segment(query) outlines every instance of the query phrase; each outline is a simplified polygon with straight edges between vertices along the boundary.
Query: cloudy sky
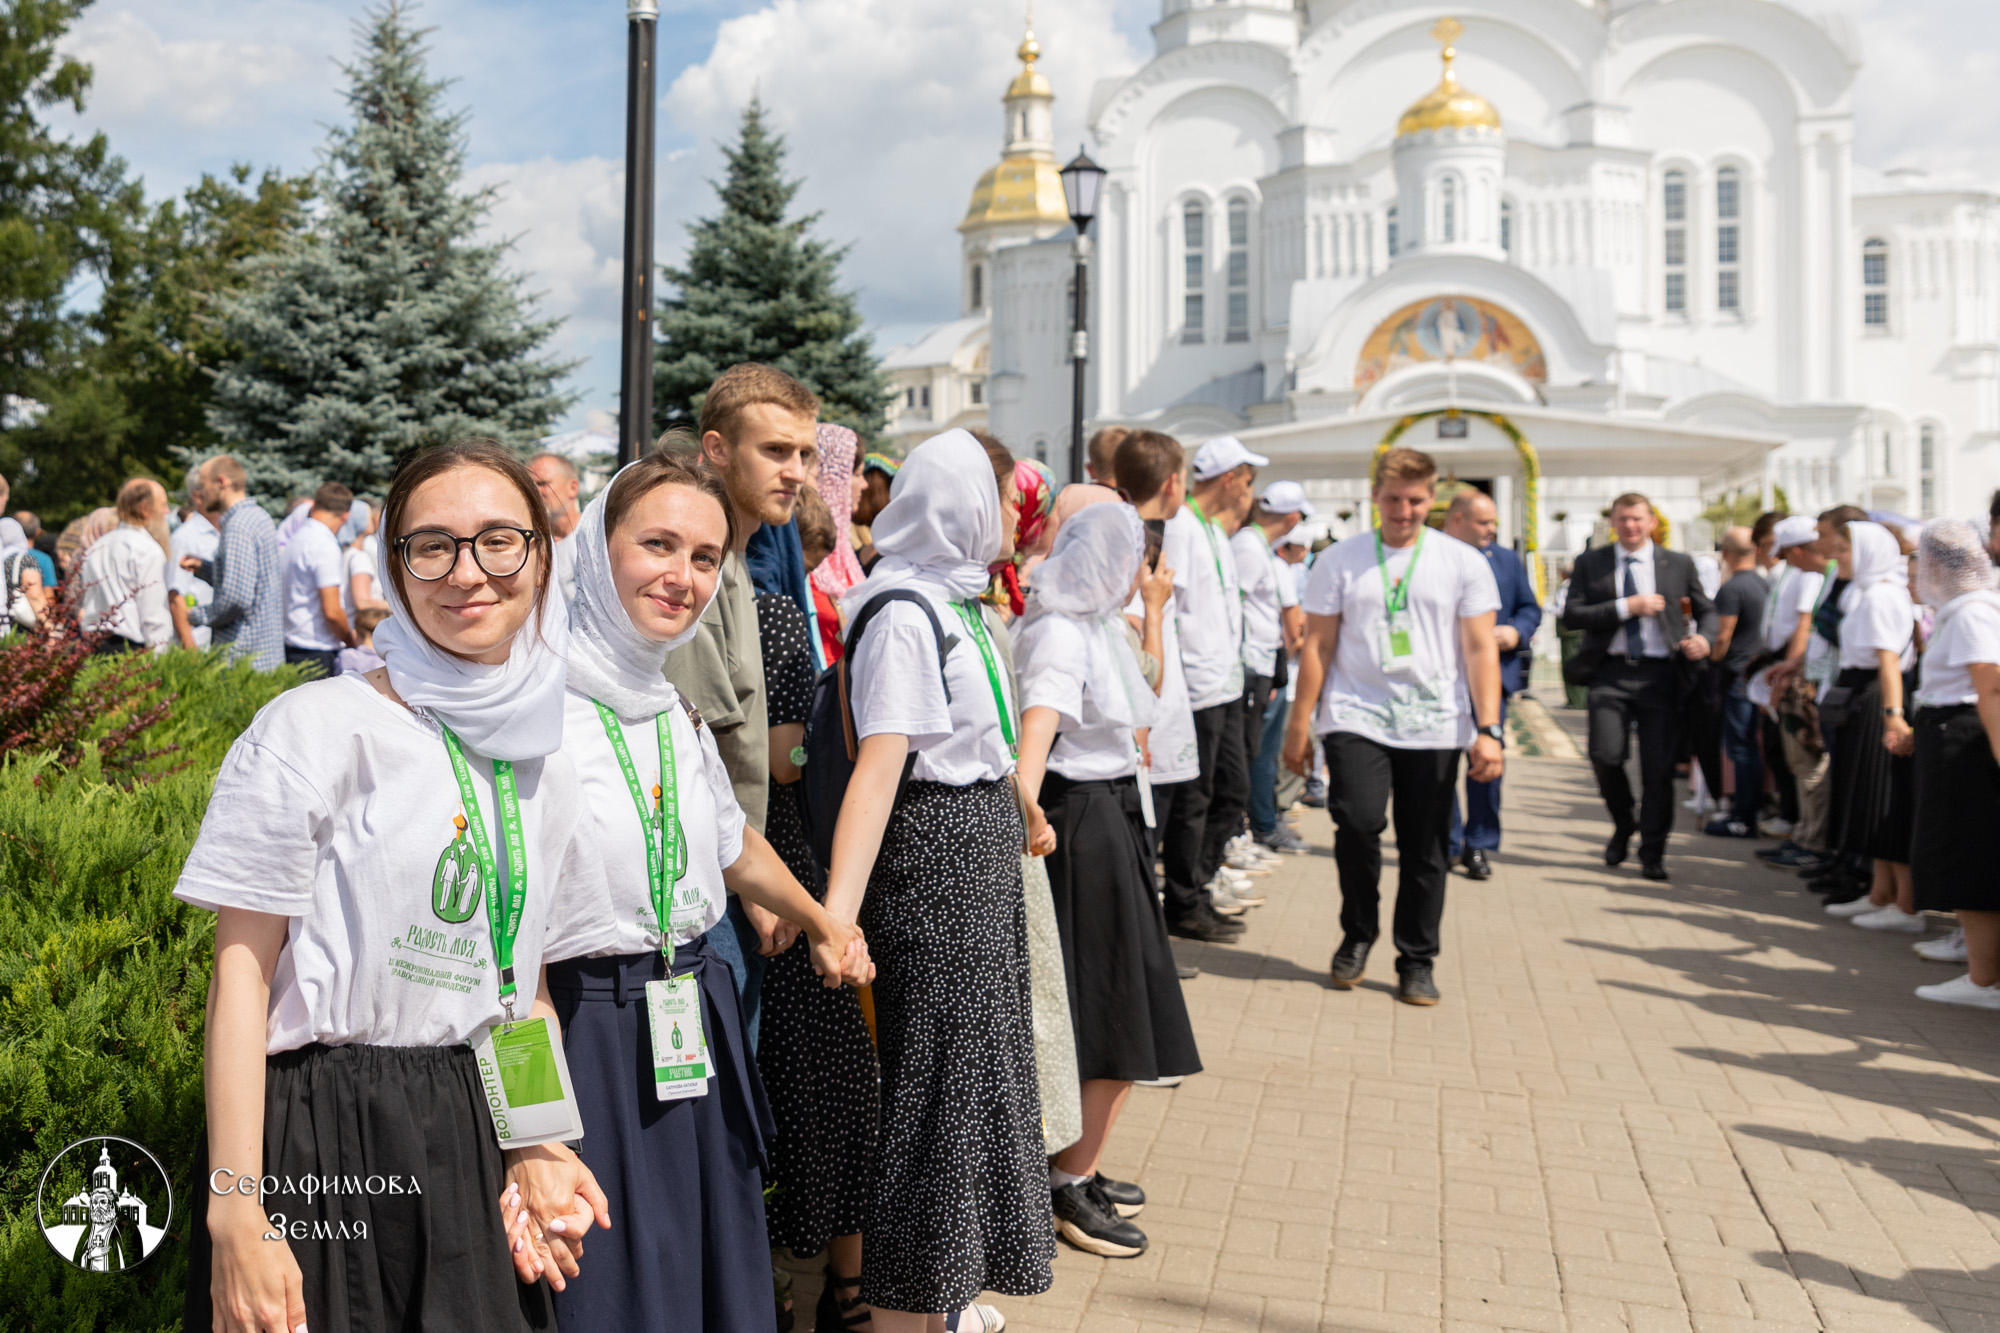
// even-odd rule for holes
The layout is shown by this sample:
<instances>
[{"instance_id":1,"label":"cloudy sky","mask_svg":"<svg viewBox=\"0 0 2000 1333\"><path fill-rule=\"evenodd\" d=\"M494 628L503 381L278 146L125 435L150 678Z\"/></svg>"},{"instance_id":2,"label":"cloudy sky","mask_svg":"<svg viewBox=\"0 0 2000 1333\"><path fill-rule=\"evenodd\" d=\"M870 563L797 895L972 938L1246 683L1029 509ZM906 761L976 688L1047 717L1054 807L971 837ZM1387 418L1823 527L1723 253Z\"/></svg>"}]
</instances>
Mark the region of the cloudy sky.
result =
<instances>
[{"instance_id":1,"label":"cloudy sky","mask_svg":"<svg viewBox=\"0 0 2000 1333\"><path fill-rule=\"evenodd\" d=\"M661 0L658 256L677 257L687 220L713 212L718 140L731 138L740 108L756 91L789 141L803 207L823 212L822 235L853 246L846 271L870 323L889 344L956 313L957 222L972 184L999 149L999 94L1015 69L1021 5L1004 0ZM425 0L416 16L432 33L433 70L455 81L448 99L469 113L471 179L502 190L490 226L517 243L516 260L550 313L566 317L559 350L586 361L574 378L583 411L615 406L626 24L620 0ZM349 57L364 0L95 0L69 42L96 70L94 93L76 129L101 129L156 196L238 161L302 171L313 164L327 124L343 117L341 61ZM2000 111L2000 7L1991 0L1851 0L1868 63L1857 86L1857 160L1871 166L1915 165L2000 181L2000 153L1990 129ZM1140 64L1161 0L1042 0L1036 26L1055 88L1058 144L1081 142L1089 83Z\"/></svg>"}]
</instances>

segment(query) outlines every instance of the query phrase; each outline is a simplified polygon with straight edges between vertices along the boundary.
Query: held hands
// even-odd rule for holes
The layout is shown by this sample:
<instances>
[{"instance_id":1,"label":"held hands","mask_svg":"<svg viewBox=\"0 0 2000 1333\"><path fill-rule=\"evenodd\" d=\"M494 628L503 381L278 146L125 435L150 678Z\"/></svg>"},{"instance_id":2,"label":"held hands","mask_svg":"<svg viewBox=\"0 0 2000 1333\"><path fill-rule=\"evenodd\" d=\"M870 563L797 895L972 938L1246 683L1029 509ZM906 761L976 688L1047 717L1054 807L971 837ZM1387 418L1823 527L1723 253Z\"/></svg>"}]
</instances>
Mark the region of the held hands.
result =
<instances>
[{"instance_id":1,"label":"held hands","mask_svg":"<svg viewBox=\"0 0 2000 1333\"><path fill-rule=\"evenodd\" d=\"M611 1225L607 1199L590 1172L572 1150L558 1143L507 1151L507 1190L499 1200L517 1275L524 1284L545 1278L553 1290L564 1291L566 1279L577 1276L583 1251L582 1238L593 1222L608 1230Z\"/></svg>"},{"instance_id":2,"label":"held hands","mask_svg":"<svg viewBox=\"0 0 2000 1333\"><path fill-rule=\"evenodd\" d=\"M1049 825L1041 808L1037 802L1029 801L1027 805L1029 850L1031 855L1044 857L1054 852L1057 845L1057 836L1053 827Z\"/></svg>"},{"instance_id":3,"label":"held hands","mask_svg":"<svg viewBox=\"0 0 2000 1333\"><path fill-rule=\"evenodd\" d=\"M1704 637L1698 634L1691 634L1680 643L1680 650L1689 661L1702 661L1710 655L1710 645Z\"/></svg>"},{"instance_id":4,"label":"held hands","mask_svg":"<svg viewBox=\"0 0 2000 1333\"><path fill-rule=\"evenodd\" d=\"M800 934L800 928L795 924L744 898L742 905L748 919L758 936L760 956L774 957L788 949Z\"/></svg>"},{"instance_id":5,"label":"held hands","mask_svg":"<svg viewBox=\"0 0 2000 1333\"><path fill-rule=\"evenodd\" d=\"M285 1241L263 1239L272 1226L256 1201L232 1194L212 1200L208 1222L213 1244L211 1291L216 1330L220 1333L306 1333L301 1269Z\"/></svg>"},{"instance_id":6,"label":"held hands","mask_svg":"<svg viewBox=\"0 0 2000 1333\"><path fill-rule=\"evenodd\" d=\"M823 913L818 935L808 932L811 964L828 989L837 989L844 984L860 987L871 983L876 973L864 935L856 923L841 920L829 913Z\"/></svg>"},{"instance_id":7,"label":"held hands","mask_svg":"<svg viewBox=\"0 0 2000 1333\"><path fill-rule=\"evenodd\" d=\"M1469 779L1478 782L1489 782L1501 778L1504 768L1504 752L1501 743L1489 736L1481 735L1476 738L1470 750Z\"/></svg>"},{"instance_id":8,"label":"held hands","mask_svg":"<svg viewBox=\"0 0 2000 1333\"><path fill-rule=\"evenodd\" d=\"M1883 742L1888 752L1899 757L1908 757L1914 753L1914 731L1907 719L1901 716L1884 717Z\"/></svg>"}]
</instances>

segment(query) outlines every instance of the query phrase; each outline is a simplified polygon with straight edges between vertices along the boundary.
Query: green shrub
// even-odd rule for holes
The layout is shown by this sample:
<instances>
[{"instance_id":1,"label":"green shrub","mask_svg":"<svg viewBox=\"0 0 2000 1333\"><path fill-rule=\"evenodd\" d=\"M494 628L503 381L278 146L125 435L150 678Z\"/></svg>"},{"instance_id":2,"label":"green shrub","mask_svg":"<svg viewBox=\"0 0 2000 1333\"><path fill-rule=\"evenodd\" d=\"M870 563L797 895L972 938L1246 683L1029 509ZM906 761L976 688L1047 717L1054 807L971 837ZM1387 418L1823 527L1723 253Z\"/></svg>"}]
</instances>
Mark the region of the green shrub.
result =
<instances>
[{"instance_id":1,"label":"green shrub","mask_svg":"<svg viewBox=\"0 0 2000 1333\"><path fill-rule=\"evenodd\" d=\"M107 775L91 743L68 768L52 752L0 757L0 1330L177 1329L180 1325L192 1161L203 1119L202 1034L214 918L170 897L228 746L263 704L298 681L293 670L265 674L179 651L155 659L113 712L93 719L88 735L110 735L163 702L167 713L143 729L138 771ZM166 1243L137 1271L113 1276L82 1273L57 1258L37 1229L34 1196L40 1172L65 1145L96 1134L118 1134L147 1145L174 1177L175 1211ZM93 664L77 677L76 690L87 692L100 666Z\"/></svg>"}]
</instances>

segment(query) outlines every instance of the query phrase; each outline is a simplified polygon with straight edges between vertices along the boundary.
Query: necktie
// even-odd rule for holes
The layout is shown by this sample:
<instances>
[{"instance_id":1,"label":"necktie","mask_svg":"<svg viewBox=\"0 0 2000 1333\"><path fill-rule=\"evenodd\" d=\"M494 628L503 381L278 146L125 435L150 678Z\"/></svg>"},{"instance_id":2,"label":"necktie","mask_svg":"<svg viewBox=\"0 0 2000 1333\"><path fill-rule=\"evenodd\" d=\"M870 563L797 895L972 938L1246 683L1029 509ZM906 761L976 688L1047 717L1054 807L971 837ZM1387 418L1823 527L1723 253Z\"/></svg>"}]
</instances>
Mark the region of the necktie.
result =
<instances>
[{"instance_id":1,"label":"necktie","mask_svg":"<svg viewBox=\"0 0 2000 1333\"><path fill-rule=\"evenodd\" d=\"M1624 627L1624 652L1628 661L1636 663L1642 655L1641 621L1637 616L1627 618ZM1639 594L1635 572L1637 557L1629 555L1623 557L1624 569L1622 596L1626 598L1636 598Z\"/></svg>"}]
</instances>

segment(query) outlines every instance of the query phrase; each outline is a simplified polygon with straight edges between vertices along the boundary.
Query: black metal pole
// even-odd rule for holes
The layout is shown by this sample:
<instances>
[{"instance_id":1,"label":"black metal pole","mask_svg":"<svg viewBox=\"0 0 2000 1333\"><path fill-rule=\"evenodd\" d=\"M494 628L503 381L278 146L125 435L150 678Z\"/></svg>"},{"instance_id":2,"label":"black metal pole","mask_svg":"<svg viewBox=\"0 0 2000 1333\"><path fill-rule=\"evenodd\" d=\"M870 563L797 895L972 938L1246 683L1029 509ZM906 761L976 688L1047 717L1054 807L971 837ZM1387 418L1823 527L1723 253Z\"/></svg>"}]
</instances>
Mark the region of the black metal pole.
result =
<instances>
[{"instance_id":1,"label":"black metal pole","mask_svg":"<svg viewBox=\"0 0 2000 1333\"><path fill-rule=\"evenodd\" d=\"M1072 359L1073 363L1072 446L1068 472L1070 484L1084 481L1084 404L1086 363L1088 359L1087 302L1087 245L1085 229L1079 229L1078 249L1074 281L1074 301Z\"/></svg>"},{"instance_id":2,"label":"black metal pole","mask_svg":"<svg viewBox=\"0 0 2000 1333\"><path fill-rule=\"evenodd\" d=\"M628 90L625 179L619 465L637 460L650 449L653 426L653 340L651 319L653 299L654 166L657 0L628 0Z\"/></svg>"}]
</instances>

